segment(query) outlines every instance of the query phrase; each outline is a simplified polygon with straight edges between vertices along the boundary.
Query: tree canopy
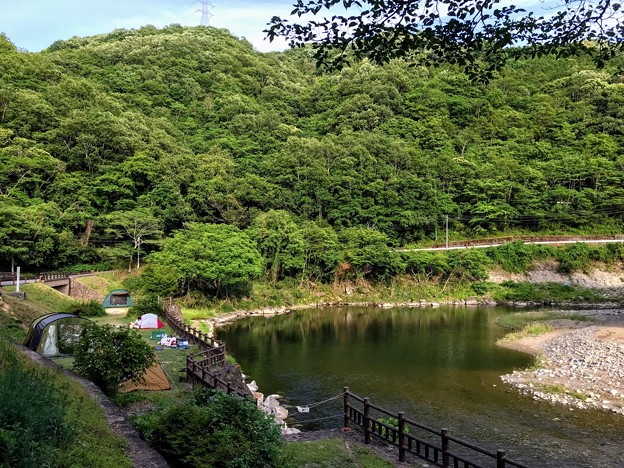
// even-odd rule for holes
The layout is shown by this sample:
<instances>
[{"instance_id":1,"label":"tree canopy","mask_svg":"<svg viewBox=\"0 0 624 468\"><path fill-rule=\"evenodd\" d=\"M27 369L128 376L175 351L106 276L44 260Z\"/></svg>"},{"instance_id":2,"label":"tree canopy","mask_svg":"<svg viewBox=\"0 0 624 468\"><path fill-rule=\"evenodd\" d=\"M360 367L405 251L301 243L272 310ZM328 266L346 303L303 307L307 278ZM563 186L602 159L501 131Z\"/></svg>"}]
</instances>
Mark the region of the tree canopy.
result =
<instances>
[{"instance_id":1,"label":"tree canopy","mask_svg":"<svg viewBox=\"0 0 624 468\"><path fill-rule=\"evenodd\" d=\"M620 3L607 0L565 0L560 3L543 3L542 12L529 11L499 0L308 0L297 0L291 15L307 20L301 23L292 23L287 19L273 17L266 32L270 40L283 35L293 47L313 44L317 61L332 68L342 66L351 59L368 58L377 63L383 63L395 58L408 56L426 64L450 63L460 65L474 78L490 78L493 71L500 69L509 55L538 55L555 52L561 57L582 52L590 54L599 66L613 56L616 50L621 50L624 36L624 20ZM323 11L332 17L317 17ZM524 47L510 52L509 47Z\"/></svg>"},{"instance_id":2,"label":"tree canopy","mask_svg":"<svg viewBox=\"0 0 624 468\"><path fill-rule=\"evenodd\" d=\"M187 290L189 284L224 295L234 290L223 278L236 279L239 271L219 270L215 265L247 257L240 286L261 274L273 279L296 276L313 281L329 281L341 275L386 279L402 268L386 249L414 243L441 243L447 215L452 237L526 233L621 233L624 225L624 57L620 53L598 70L590 55L525 57L510 63L487 84L475 84L458 65L421 66L402 58L379 65L363 59L334 72L316 68L309 47L263 55L224 30L204 27L186 28L174 25L161 29L149 27L57 42L41 53L23 53L0 36L0 271L19 265L27 272L55 269L127 267L131 257L147 260L145 289L163 295ZM215 254L209 258L199 256L204 249Z\"/></svg>"}]
</instances>

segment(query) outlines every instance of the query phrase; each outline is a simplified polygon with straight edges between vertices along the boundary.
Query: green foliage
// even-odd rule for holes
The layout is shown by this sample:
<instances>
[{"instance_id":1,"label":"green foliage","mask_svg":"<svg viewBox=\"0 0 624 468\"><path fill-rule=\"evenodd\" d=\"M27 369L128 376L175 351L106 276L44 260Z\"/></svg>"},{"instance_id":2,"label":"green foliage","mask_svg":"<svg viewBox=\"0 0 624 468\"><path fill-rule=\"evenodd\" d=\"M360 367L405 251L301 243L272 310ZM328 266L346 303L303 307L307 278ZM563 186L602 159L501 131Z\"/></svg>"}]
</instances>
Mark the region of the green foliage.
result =
<instances>
[{"instance_id":1,"label":"green foliage","mask_svg":"<svg viewBox=\"0 0 624 468\"><path fill-rule=\"evenodd\" d=\"M536 283L507 281L502 283L503 289L494 295L495 300L512 301L528 301L544 303L570 301L598 301L602 298L598 294L590 289L572 285L565 285L557 283Z\"/></svg>"},{"instance_id":2,"label":"green foliage","mask_svg":"<svg viewBox=\"0 0 624 468\"><path fill-rule=\"evenodd\" d=\"M162 276L152 276L152 281L160 281L167 267L175 271L179 283L186 289L192 286L200 290L207 290L216 295L224 294L227 296L232 293L239 294L249 288L249 281L262 275L263 259L251 240L246 234L234 226L191 223L186 230L177 231L172 238L166 240L162 251L152 255L150 259L151 264L160 266L161 270L154 271ZM164 291L153 291L160 294Z\"/></svg>"},{"instance_id":3,"label":"green foliage","mask_svg":"<svg viewBox=\"0 0 624 468\"><path fill-rule=\"evenodd\" d=\"M158 315L162 315L163 311L163 306L158 296L154 295L145 295L147 296L142 296L135 300L134 299L133 305L128 312L129 316L137 317L147 313L152 313Z\"/></svg>"},{"instance_id":4,"label":"green foliage","mask_svg":"<svg viewBox=\"0 0 624 468\"><path fill-rule=\"evenodd\" d=\"M399 421L395 418L386 418L380 417L382 418L378 418L378 421L394 429L398 430L399 426ZM382 426L381 431L381 437L390 437L389 431L390 432L387 428ZM406 424L404 428L404 433L409 433L409 428Z\"/></svg>"},{"instance_id":5,"label":"green foliage","mask_svg":"<svg viewBox=\"0 0 624 468\"><path fill-rule=\"evenodd\" d=\"M352 269L352 273L359 277L374 279L388 279L400 272L402 267L399 255L388 247L388 237L384 234L378 231L366 228L350 228L340 232L340 239L343 243L344 255L345 261L349 263Z\"/></svg>"},{"instance_id":6,"label":"green foliage","mask_svg":"<svg viewBox=\"0 0 624 468\"><path fill-rule=\"evenodd\" d=\"M290 277L329 283L337 277L389 279L404 269L390 248L411 243L440 243L447 214L451 239L511 233L613 234L622 233L624 118L621 83L616 79L623 58L619 52L604 70L596 69L589 58L604 47L579 47L588 54L571 59L548 57L521 59L487 86L475 85L457 66L412 67L410 61L394 60L382 66L356 60L339 74L310 68L308 48L264 55L222 29L169 27L159 29L150 27L58 42L42 53L22 53L6 40L0 41L0 220L0 271L19 263L26 272L77 267L73 270L127 268L161 247L160 241L197 222L233 226L254 236L273 284ZM236 264L233 256L219 250L219 258L183 271L183 260L153 262L144 273L142 292L166 296L195 288L224 297L248 294L249 279L263 273L250 258L241 264L244 278L230 282L236 271L218 272L207 264ZM483 276L474 267L460 268L452 257L402 254L407 270L424 278L457 279ZM525 271L540 248L515 245L487 253L494 262L511 271ZM561 257L563 271L587 268L587 257L611 262L623 255L610 245L607 255L580 252ZM351 229L373 231L385 236L383 242L361 233L357 242ZM529 47L504 51L521 56L535 52ZM457 63L471 60L462 47ZM403 2L398 10L415 8L415 2ZM190 249L181 249L175 253L185 259ZM394 31L385 38L406 38Z\"/></svg>"},{"instance_id":7,"label":"green foliage","mask_svg":"<svg viewBox=\"0 0 624 468\"><path fill-rule=\"evenodd\" d=\"M525 244L521 241L516 241L499 246L499 247L488 249L487 253L494 263L498 265L506 271L514 273L525 273L532 267L535 260L539 258L542 259L546 257L548 249L538 245Z\"/></svg>"},{"instance_id":8,"label":"green foliage","mask_svg":"<svg viewBox=\"0 0 624 468\"><path fill-rule=\"evenodd\" d=\"M150 263L143 271L140 278L138 286L144 292L151 295L159 295L163 297L169 297L174 295L178 290L180 286L179 284L182 280L180 272L173 266L166 264L159 264L157 259L154 263Z\"/></svg>"},{"instance_id":9,"label":"green foliage","mask_svg":"<svg viewBox=\"0 0 624 468\"><path fill-rule=\"evenodd\" d=\"M355 59L367 58L382 64L398 57L414 60L421 64L440 64L449 63L461 66L470 75L481 80L489 78L502 68L509 56L517 58L525 55L538 56L553 54L560 57L589 52L600 67L618 51L624 35L617 25L623 18L619 4L612 5L606 0L587 2L580 5L571 0L566 0L560 9L545 15L511 5L503 6L497 2L459 3L447 0L436 3L405 2L393 0L364 0L355 4L343 2L348 14L342 16L331 9L338 3L334 0L301 0L293 4L292 16L306 19L302 24L277 17L272 18L269 29L265 31L271 41L281 36L293 46L303 47L312 43L318 65L341 68ZM519 44L530 44L526 51L507 50ZM609 25L597 30L592 26L613 20ZM582 45L594 41L598 44L607 43L602 47Z\"/></svg>"},{"instance_id":10,"label":"green foliage","mask_svg":"<svg viewBox=\"0 0 624 468\"><path fill-rule=\"evenodd\" d=\"M69 313L75 314L82 317L98 317L106 315L106 310L103 305L99 302L95 300L85 302L81 302L73 304L65 311Z\"/></svg>"},{"instance_id":11,"label":"green foliage","mask_svg":"<svg viewBox=\"0 0 624 468\"><path fill-rule=\"evenodd\" d=\"M447 254L443 252L415 251L410 251L406 252L402 252L401 256L405 265L405 272L415 275L424 276L428 279L435 278L443 278L447 277L451 270L449 263Z\"/></svg>"},{"instance_id":12,"label":"green foliage","mask_svg":"<svg viewBox=\"0 0 624 468\"><path fill-rule=\"evenodd\" d=\"M54 451L73 437L75 432L75 421L68 420L66 413L67 396L57 392L53 385L46 381L33 369L26 369L19 361L14 350L9 349L6 343L0 341L0 392L3 396L0 400L0 466L26 467L47 465L54 456Z\"/></svg>"},{"instance_id":13,"label":"green foliage","mask_svg":"<svg viewBox=\"0 0 624 468\"><path fill-rule=\"evenodd\" d=\"M136 331L128 328L116 329L109 325L102 326L90 325L85 331L80 341L74 364L74 370L81 375L92 381L108 394L115 394L120 384L127 380L139 381L145 370L151 366L154 360L152 348L141 337Z\"/></svg>"},{"instance_id":14,"label":"green foliage","mask_svg":"<svg viewBox=\"0 0 624 468\"><path fill-rule=\"evenodd\" d=\"M579 271L587 272L594 261L603 260L605 259L602 253L606 253L603 249L593 247L585 243L577 243L565 249L558 249L556 252L556 257L559 262L558 271L562 273L571 273Z\"/></svg>"},{"instance_id":15,"label":"green foliage","mask_svg":"<svg viewBox=\"0 0 624 468\"><path fill-rule=\"evenodd\" d=\"M166 457L179 463L183 466L212 466L235 467L258 466L281 466L281 435L279 427L274 423L273 419L259 410L253 401L236 396L219 393L201 393L194 402L171 407L163 411L144 434L150 434L149 443Z\"/></svg>"},{"instance_id":16,"label":"green foliage","mask_svg":"<svg viewBox=\"0 0 624 468\"><path fill-rule=\"evenodd\" d=\"M482 281L488 277L487 268L491 264L491 260L482 249L467 249L460 251L449 251L448 256L449 265L451 269L450 275L466 281Z\"/></svg>"},{"instance_id":17,"label":"green foliage","mask_svg":"<svg viewBox=\"0 0 624 468\"><path fill-rule=\"evenodd\" d=\"M305 249L304 239L300 230L286 211L280 210L276 211L272 210L256 216L247 232L256 243L260 252L266 260L271 279L275 283L285 273L295 274L304 267L305 261L304 255Z\"/></svg>"},{"instance_id":18,"label":"green foliage","mask_svg":"<svg viewBox=\"0 0 624 468\"><path fill-rule=\"evenodd\" d=\"M4 342L0 341L0 436L0 466L22 467L47 466L54 468L73 466L131 467L131 462L124 453L125 446L124 441L115 435L109 427L98 404L92 400L81 386L58 373L38 367L18 356L15 350Z\"/></svg>"}]
</instances>

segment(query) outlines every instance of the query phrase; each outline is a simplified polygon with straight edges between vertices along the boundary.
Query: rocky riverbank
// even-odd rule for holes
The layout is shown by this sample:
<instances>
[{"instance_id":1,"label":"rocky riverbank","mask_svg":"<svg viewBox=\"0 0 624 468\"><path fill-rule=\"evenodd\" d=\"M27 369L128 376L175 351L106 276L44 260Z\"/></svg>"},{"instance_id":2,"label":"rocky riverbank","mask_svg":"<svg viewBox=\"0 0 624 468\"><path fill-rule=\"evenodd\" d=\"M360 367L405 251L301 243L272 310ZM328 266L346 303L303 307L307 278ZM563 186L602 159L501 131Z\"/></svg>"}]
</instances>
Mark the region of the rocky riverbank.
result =
<instances>
[{"instance_id":1,"label":"rocky riverbank","mask_svg":"<svg viewBox=\"0 0 624 468\"><path fill-rule=\"evenodd\" d=\"M594 408L603 409L624 415L624 311L614 309L594 311L572 311L577 315L581 313L588 316L589 321L554 320L549 322L555 331L540 336L524 338L514 341L500 343L503 346L538 355L536 368L501 376L503 381L534 398L564 404L579 409Z\"/></svg>"}]
</instances>

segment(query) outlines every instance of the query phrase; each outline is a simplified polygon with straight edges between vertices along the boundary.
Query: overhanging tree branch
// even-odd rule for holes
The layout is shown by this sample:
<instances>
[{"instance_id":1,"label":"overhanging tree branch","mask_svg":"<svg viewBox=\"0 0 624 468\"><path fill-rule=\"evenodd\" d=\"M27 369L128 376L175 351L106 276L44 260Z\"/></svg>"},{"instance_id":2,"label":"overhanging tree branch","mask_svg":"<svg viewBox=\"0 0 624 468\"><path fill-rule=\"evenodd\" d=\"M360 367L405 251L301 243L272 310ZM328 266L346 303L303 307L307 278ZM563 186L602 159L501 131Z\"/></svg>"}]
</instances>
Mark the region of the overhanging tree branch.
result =
<instances>
[{"instance_id":1,"label":"overhanging tree branch","mask_svg":"<svg viewBox=\"0 0 624 468\"><path fill-rule=\"evenodd\" d=\"M599 66L621 49L624 32L624 20L620 4L609 0L563 0L539 16L512 5L504 6L502 0L358 0L298 0L291 14L300 18L315 17L307 22L293 23L279 17L273 17L266 32L269 40L284 36L292 47L312 46L318 63L331 69L341 67L353 60L366 57L375 62L382 63L394 58L407 58L425 64L451 63L461 66L475 79L488 79L495 71L500 70L509 56L536 55L556 53L559 57L583 52L589 54ZM335 14L338 7L343 7L348 14ZM354 9L359 9L358 14L349 15ZM510 51L511 46L522 49ZM328 16L319 18L324 11Z\"/></svg>"}]
</instances>

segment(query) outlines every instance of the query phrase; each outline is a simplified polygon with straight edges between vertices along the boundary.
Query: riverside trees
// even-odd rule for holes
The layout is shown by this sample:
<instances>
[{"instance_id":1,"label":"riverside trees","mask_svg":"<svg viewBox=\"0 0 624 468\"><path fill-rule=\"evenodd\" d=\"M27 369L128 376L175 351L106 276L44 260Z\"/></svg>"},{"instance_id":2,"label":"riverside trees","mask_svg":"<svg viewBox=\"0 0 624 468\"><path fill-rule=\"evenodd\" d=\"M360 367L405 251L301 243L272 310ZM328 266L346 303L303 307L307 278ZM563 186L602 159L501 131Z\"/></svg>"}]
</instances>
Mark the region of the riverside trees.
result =
<instances>
[{"instance_id":1,"label":"riverside trees","mask_svg":"<svg viewBox=\"0 0 624 468\"><path fill-rule=\"evenodd\" d=\"M221 30L172 26L160 30L150 27L58 42L42 53L24 54L2 36L0 47L0 269L9 269L12 259L29 269L52 269L78 263L118 262L126 265L132 249L122 224L109 222L141 212L155 229L151 238L170 237L192 223L229 225L248 235L265 258L265 267L278 277L299 276L316 281L332 279L341 260L358 258L359 241L345 242L356 229L364 229L357 239L382 239L390 247L420 241L440 242L446 215L452 232L467 237L508 231L621 232L624 198L621 170L624 165L624 95L619 54L600 71L587 56L558 59L550 57L513 61L487 85L475 84L456 66L418 66L396 59L380 67L364 59L333 73L314 68L308 47L272 55L254 52L251 46ZM276 254L273 226L287 226L292 245ZM167 283L177 290L176 269L159 265ZM140 242L141 256L160 250L159 244ZM391 264L378 275L397 270Z\"/></svg>"}]
</instances>

